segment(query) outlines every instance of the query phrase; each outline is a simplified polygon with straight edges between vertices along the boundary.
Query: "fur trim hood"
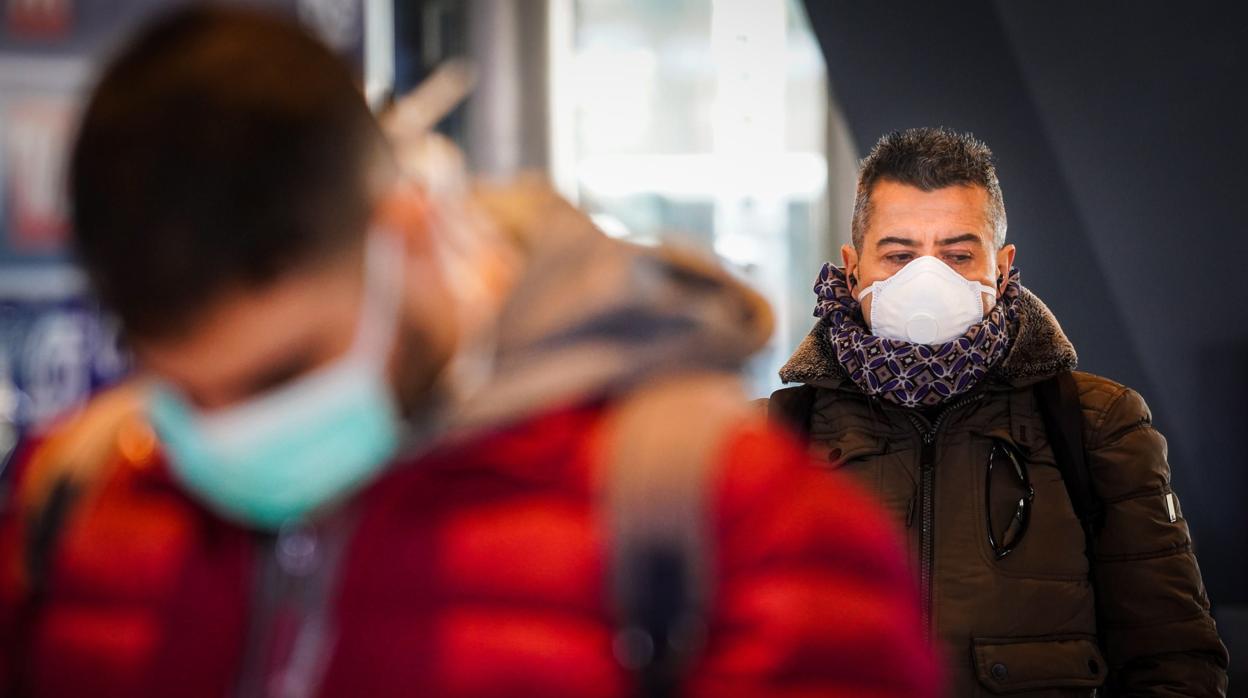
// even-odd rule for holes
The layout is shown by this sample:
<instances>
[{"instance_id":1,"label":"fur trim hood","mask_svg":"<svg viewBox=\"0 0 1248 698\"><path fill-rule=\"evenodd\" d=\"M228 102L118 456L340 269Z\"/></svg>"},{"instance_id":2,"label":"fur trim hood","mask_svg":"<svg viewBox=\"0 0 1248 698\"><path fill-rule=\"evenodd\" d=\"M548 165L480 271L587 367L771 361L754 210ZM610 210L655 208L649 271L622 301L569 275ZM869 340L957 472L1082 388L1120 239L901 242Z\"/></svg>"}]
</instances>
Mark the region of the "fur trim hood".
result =
<instances>
[{"instance_id":1,"label":"fur trim hood","mask_svg":"<svg viewBox=\"0 0 1248 698\"><path fill-rule=\"evenodd\" d=\"M480 390L466 398L454 422L468 429L511 422L542 411L617 394L654 376L676 371L711 371L735 373L769 340L774 320L765 300L711 260L675 248L645 248L608 238L583 214L549 190L524 190L524 210L511 225L511 233L526 251L524 268L501 313L485 363L489 367Z\"/></svg>"}]
</instances>

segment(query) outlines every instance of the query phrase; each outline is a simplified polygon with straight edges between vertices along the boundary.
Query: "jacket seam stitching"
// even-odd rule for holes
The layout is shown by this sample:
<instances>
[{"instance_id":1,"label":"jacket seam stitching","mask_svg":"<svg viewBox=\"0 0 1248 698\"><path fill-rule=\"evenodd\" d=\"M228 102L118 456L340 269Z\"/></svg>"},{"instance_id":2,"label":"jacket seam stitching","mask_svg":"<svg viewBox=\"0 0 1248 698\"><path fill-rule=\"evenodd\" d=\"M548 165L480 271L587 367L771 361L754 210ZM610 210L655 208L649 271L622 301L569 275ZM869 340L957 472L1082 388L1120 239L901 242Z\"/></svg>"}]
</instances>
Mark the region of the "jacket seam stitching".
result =
<instances>
[{"instance_id":1,"label":"jacket seam stitching","mask_svg":"<svg viewBox=\"0 0 1248 698\"><path fill-rule=\"evenodd\" d=\"M1093 437L1089 440L1091 444L1095 444L1091 450L1098 450L1107 444L1102 444L1100 438L1102 430L1110 414L1128 393L1131 390L1125 386L1119 386L1119 389L1102 412L1093 429Z\"/></svg>"},{"instance_id":2,"label":"jacket seam stitching","mask_svg":"<svg viewBox=\"0 0 1248 698\"><path fill-rule=\"evenodd\" d=\"M1141 417L1140 421L1115 432L1101 441L1096 448L1097 450L1109 447L1116 444L1124 438L1138 431L1158 431L1149 419Z\"/></svg>"},{"instance_id":3,"label":"jacket seam stitching","mask_svg":"<svg viewBox=\"0 0 1248 698\"><path fill-rule=\"evenodd\" d=\"M1106 505L1117 504L1151 496L1162 495L1172 492L1171 486L1168 482L1165 484L1157 487L1142 491L1137 491L1111 498L1105 498L1102 502Z\"/></svg>"},{"instance_id":4,"label":"jacket seam stitching","mask_svg":"<svg viewBox=\"0 0 1248 698\"><path fill-rule=\"evenodd\" d=\"M1097 636L1093 633L1074 633L1059 633L1022 636L973 636L972 641L975 646L986 645L997 646L1019 644L1032 644L1048 642L1057 642L1083 640L1095 642Z\"/></svg>"},{"instance_id":5,"label":"jacket seam stitching","mask_svg":"<svg viewBox=\"0 0 1248 698\"><path fill-rule=\"evenodd\" d=\"M1158 559L1180 555L1191 552L1191 545L1190 541L1177 546L1158 551L1154 551L1146 553L1132 553L1113 555L1097 556L1097 564L1103 563L1108 564Z\"/></svg>"},{"instance_id":6,"label":"jacket seam stitching","mask_svg":"<svg viewBox=\"0 0 1248 698\"><path fill-rule=\"evenodd\" d=\"M1106 628L1123 629L1135 629L1150 628L1162 626L1189 622L1202 619L1207 616L1207 612L1203 610L1189 615L1177 618L1158 621L1154 620L1139 622L1130 622L1126 623L1106 620L1102 623Z\"/></svg>"}]
</instances>

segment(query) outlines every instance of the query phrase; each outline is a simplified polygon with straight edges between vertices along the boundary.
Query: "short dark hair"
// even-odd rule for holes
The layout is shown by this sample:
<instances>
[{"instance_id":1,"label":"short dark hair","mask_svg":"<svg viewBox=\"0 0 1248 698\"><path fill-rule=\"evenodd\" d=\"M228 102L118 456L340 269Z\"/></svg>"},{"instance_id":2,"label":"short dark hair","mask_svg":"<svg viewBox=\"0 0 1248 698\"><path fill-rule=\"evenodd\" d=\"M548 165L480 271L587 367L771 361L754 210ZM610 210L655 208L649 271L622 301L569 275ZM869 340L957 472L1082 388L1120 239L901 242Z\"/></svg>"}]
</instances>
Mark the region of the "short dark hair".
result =
<instances>
[{"instance_id":1,"label":"short dark hair","mask_svg":"<svg viewBox=\"0 0 1248 698\"><path fill-rule=\"evenodd\" d=\"M149 337L176 334L194 321L194 316L227 290L259 288L300 265L324 260L362 240L371 213L375 171L384 140L348 65L296 24L252 8L194 5L168 13L140 31L105 68L85 110L71 157L69 184L77 254L101 300L118 314L130 335Z\"/></svg>"},{"instance_id":2,"label":"short dark hair","mask_svg":"<svg viewBox=\"0 0 1248 698\"><path fill-rule=\"evenodd\" d=\"M960 133L943 128L917 128L888 133L881 138L861 164L852 223L852 235L854 247L861 252L871 209L871 193L876 183L882 180L892 181L929 191L957 185L981 186L988 192L989 199L987 215L994 228L994 243L999 248L1005 244L1007 221L1002 192L998 180L992 152L987 145L969 133Z\"/></svg>"}]
</instances>

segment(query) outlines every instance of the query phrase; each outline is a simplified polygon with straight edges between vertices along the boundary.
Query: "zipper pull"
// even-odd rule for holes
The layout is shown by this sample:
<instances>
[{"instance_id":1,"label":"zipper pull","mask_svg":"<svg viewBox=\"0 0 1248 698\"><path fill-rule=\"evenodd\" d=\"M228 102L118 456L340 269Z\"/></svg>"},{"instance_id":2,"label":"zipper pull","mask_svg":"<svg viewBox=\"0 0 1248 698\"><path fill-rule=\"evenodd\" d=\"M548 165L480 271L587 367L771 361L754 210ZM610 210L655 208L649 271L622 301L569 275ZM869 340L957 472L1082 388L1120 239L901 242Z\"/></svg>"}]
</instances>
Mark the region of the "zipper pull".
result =
<instances>
[{"instance_id":1,"label":"zipper pull","mask_svg":"<svg viewBox=\"0 0 1248 698\"><path fill-rule=\"evenodd\" d=\"M934 438L924 437L921 449L920 470L925 471L934 468L935 452Z\"/></svg>"},{"instance_id":2,"label":"zipper pull","mask_svg":"<svg viewBox=\"0 0 1248 698\"><path fill-rule=\"evenodd\" d=\"M918 496L918 488L916 487L912 492L911 498L909 499L907 511L905 519L905 526L907 529L912 527L915 514Z\"/></svg>"}]
</instances>

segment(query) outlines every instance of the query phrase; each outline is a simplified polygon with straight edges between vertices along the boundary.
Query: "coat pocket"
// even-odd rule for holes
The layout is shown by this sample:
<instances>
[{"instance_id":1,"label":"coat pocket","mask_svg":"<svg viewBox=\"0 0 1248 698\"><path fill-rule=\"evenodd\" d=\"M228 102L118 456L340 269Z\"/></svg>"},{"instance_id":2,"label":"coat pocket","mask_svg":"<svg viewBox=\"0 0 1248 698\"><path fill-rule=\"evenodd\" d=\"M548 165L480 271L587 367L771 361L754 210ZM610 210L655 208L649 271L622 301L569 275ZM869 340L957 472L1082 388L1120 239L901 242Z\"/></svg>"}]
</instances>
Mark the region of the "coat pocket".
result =
<instances>
[{"instance_id":1,"label":"coat pocket","mask_svg":"<svg viewBox=\"0 0 1248 698\"><path fill-rule=\"evenodd\" d=\"M1084 530L1073 509L1068 491L1060 473L1046 454L1019 452L1011 442L992 437L971 459L975 472L975 508L984 528L981 547L985 558L993 568L1009 577L1080 581L1087 580L1088 568ZM1003 461L990 469L987 464L995 446L1018 453L1018 470L1009 467L1011 461ZM989 529L1002 541L1012 538L1014 543L1008 556L999 557L990 542ZM1015 517L1021 527L1013 536L1008 535ZM1027 485L1032 493L1026 497Z\"/></svg>"},{"instance_id":2,"label":"coat pocket","mask_svg":"<svg viewBox=\"0 0 1248 698\"><path fill-rule=\"evenodd\" d=\"M876 498L892 516L899 527L908 524L913 515L916 490L912 454L908 449L891 449L887 438L863 429L849 428L812 440L812 455L832 470L836 470L850 477Z\"/></svg>"},{"instance_id":3,"label":"coat pocket","mask_svg":"<svg viewBox=\"0 0 1248 698\"><path fill-rule=\"evenodd\" d=\"M1107 674L1106 662L1094 640L1087 635L1059 635L1027 638L975 638L972 648L976 674L980 685L991 695L1003 695L1034 692L1040 695L1066 696L1089 695L1105 682Z\"/></svg>"},{"instance_id":4,"label":"coat pocket","mask_svg":"<svg viewBox=\"0 0 1248 698\"><path fill-rule=\"evenodd\" d=\"M812 450L814 455L827 462L831 468L836 469L855 461L881 455L887 450L887 442L885 438L862 430L852 429L825 436L820 436L812 439Z\"/></svg>"}]
</instances>

